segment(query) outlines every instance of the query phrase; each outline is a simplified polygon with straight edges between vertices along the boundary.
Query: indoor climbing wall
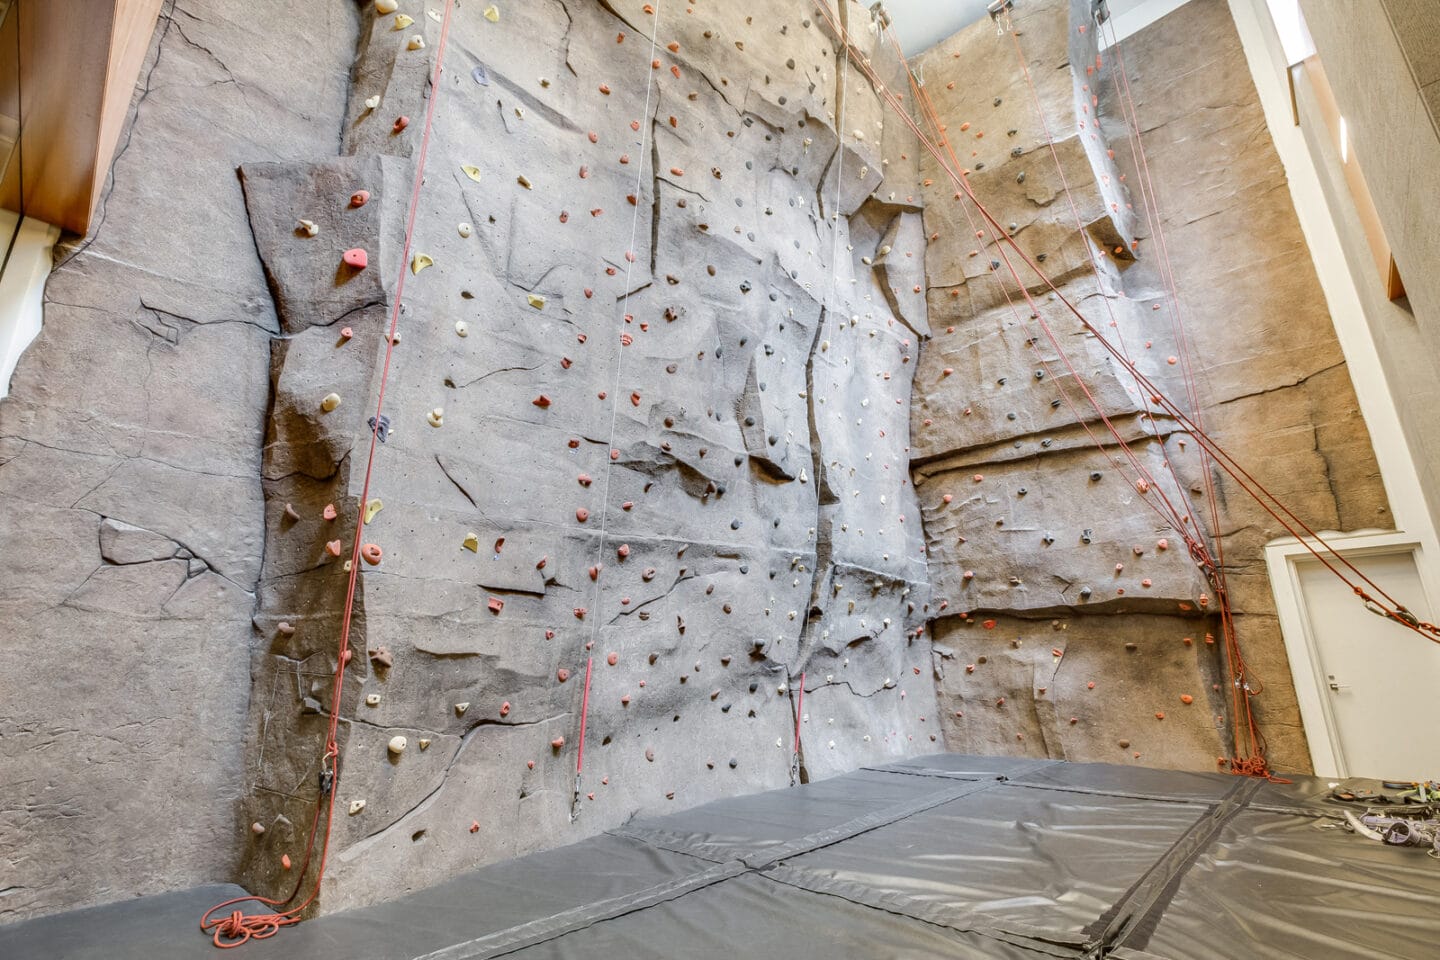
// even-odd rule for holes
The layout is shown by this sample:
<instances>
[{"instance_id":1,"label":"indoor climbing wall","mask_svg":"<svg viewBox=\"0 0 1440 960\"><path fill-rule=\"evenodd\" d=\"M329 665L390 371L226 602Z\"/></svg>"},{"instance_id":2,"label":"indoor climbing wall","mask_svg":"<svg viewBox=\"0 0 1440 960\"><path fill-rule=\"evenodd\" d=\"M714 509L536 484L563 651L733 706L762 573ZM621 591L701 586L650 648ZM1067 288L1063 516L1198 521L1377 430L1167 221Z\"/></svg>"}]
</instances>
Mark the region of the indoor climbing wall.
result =
<instances>
[{"instance_id":1,"label":"indoor climbing wall","mask_svg":"<svg viewBox=\"0 0 1440 960\"><path fill-rule=\"evenodd\" d=\"M912 136L887 116L864 74L837 63L837 40L800 0L751 18L742 4L551 2L457 7L447 30L441 0L367 3L339 156L301 163L247 162L241 169L249 220L284 332L272 355L273 403L265 445L266 526L243 815L245 879L255 890L286 891L295 881L318 796L328 712L339 709L340 775L323 910L426 886L470 866L572 841L629 817L789 783L798 721L802 779L940 747L929 661L927 570L908 466L910 384L925 323L923 230ZM358 517L363 537L349 665L339 704L330 693ZM429 136L409 255L404 254L415 165ZM371 424L383 379L384 417L366 493ZM404 287L387 375L387 340L403 259ZM846 14L872 40L868 14L853 3ZM582 716L585 723L583 778L574 804ZM435 57L444 54L440 85L429 88Z\"/></svg>"},{"instance_id":2,"label":"indoor climbing wall","mask_svg":"<svg viewBox=\"0 0 1440 960\"><path fill-rule=\"evenodd\" d=\"M1370 445L1226 6L1217 0L1196 0L1124 43L1125 74L1083 1L1017 4L1012 35L983 20L926 53L918 64L974 193L1056 286L1019 267L1034 304L1023 298L993 235L925 158L928 297L933 337L921 349L912 416L914 474L925 522L935 600L946 608L934 625L937 681L950 749L1203 768L1233 756L1231 681L1214 592L1160 508L1167 500L1205 535L1213 534L1198 446L1059 300L1065 296L1168 396L1201 413L1205 429L1318 530L1391 525ZM1256 697L1252 700L1275 767L1303 771L1309 764L1263 565L1263 544L1284 532L1213 466L1231 603ZM1143 130L1140 145L1131 140L1136 114ZM1177 288L1183 323L1174 325Z\"/></svg>"}]
</instances>

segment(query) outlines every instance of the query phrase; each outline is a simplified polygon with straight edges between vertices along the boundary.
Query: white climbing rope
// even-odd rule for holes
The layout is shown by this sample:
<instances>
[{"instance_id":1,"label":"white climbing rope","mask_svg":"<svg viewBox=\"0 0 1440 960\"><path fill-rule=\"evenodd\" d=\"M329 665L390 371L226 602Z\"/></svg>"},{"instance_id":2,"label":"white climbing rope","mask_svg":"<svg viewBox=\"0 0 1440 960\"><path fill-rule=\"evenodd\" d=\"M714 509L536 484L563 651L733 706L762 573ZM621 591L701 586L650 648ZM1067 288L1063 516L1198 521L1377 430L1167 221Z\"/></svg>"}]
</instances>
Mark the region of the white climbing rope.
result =
<instances>
[{"instance_id":1,"label":"white climbing rope","mask_svg":"<svg viewBox=\"0 0 1440 960\"><path fill-rule=\"evenodd\" d=\"M658 22L662 0L655 0L653 6L650 50L643 64L646 81L646 96L641 128L640 163L637 167L630 239L626 251L625 290L622 302L620 331L623 335L632 285L632 273L635 260L634 247L638 229L639 203L649 150L648 143L653 119L650 115L651 93L655 84L651 76L658 40ZM597 543L595 587L592 596L591 626L587 647L593 657L593 645L598 636L600 619L599 606L605 547L608 529L609 491L615 451L614 442L618 420L619 399L625 347L620 343L616 347L615 372L611 394L611 419L607 444L601 503L600 530ZM571 810L571 822L578 818L581 801L581 772L577 767ZM658 202L658 196L651 196L652 204ZM576 747L583 752L583 742Z\"/></svg>"}]
</instances>

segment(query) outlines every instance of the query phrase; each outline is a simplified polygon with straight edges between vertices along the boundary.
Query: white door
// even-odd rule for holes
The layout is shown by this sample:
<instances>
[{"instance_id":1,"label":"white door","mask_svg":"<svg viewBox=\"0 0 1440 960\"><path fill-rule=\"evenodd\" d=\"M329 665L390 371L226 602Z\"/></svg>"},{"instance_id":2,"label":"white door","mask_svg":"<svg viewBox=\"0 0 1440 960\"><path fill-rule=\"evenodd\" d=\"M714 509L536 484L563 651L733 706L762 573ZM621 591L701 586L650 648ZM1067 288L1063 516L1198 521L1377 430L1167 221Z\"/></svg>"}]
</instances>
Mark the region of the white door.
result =
<instances>
[{"instance_id":1,"label":"white door","mask_svg":"<svg viewBox=\"0 0 1440 960\"><path fill-rule=\"evenodd\" d=\"M1435 715L1440 690L1440 645L1413 631L1369 612L1350 589L1315 559L1294 561L1312 643L1320 698L1326 708L1340 775L1407 781L1440 778L1440 718ZM1423 620L1433 621L1412 551L1346 556L1363 573ZM1309 736L1324 735L1312 729Z\"/></svg>"}]
</instances>

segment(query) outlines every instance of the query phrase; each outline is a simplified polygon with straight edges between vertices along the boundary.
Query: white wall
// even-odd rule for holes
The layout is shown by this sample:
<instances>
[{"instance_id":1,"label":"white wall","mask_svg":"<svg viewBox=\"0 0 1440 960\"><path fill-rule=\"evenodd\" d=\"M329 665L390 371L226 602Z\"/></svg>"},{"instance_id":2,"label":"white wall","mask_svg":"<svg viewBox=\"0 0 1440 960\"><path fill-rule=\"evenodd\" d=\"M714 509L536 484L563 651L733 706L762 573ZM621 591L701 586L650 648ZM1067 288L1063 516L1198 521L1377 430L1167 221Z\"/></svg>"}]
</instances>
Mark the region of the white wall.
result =
<instances>
[{"instance_id":1,"label":"white wall","mask_svg":"<svg viewBox=\"0 0 1440 960\"><path fill-rule=\"evenodd\" d=\"M20 225L19 233L0 281L0 398L8 394L10 379L19 357L41 329L44 285L51 269L53 246L59 236L58 228L27 217ZM8 211L0 211L0 235L8 238L14 227L16 215Z\"/></svg>"}]
</instances>

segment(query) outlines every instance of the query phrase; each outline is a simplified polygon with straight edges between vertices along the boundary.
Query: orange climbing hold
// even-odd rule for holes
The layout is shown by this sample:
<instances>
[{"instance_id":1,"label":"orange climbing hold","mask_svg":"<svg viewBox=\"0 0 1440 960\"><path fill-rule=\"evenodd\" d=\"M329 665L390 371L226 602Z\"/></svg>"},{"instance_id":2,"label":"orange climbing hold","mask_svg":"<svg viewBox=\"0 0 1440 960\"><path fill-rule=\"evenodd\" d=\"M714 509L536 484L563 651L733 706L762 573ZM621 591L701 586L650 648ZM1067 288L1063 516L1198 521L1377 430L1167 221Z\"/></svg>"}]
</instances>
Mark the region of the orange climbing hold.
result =
<instances>
[{"instance_id":1,"label":"orange climbing hold","mask_svg":"<svg viewBox=\"0 0 1440 960\"><path fill-rule=\"evenodd\" d=\"M381 562L383 554L379 545L372 543L367 543L362 546L361 551L361 555L365 562L371 565L377 565Z\"/></svg>"}]
</instances>

